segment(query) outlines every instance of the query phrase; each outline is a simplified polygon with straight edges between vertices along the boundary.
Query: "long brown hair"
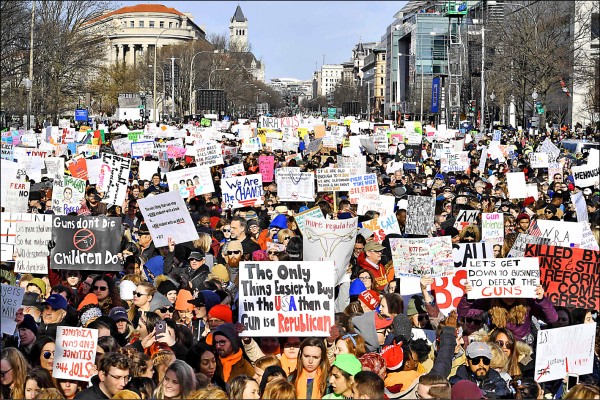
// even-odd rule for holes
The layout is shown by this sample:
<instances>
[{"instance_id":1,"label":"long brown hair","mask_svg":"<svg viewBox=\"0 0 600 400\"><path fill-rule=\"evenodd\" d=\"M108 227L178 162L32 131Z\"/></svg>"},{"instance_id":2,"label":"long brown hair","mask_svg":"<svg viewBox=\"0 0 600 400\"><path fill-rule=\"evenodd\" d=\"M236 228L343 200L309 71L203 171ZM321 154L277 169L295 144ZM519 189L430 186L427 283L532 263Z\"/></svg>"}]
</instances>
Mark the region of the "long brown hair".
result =
<instances>
[{"instance_id":1,"label":"long brown hair","mask_svg":"<svg viewBox=\"0 0 600 400\"><path fill-rule=\"evenodd\" d=\"M13 376L12 388L10 388L10 398L17 399L24 399L24 390L27 377L27 362L21 352L15 348L10 347L2 350L0 358L8 361L11 367L12 376Z\"/></svg>"},{"instance_id":2,"label":"long brown hair","mask_svg":"<svg viewBox=\"0 0 600 400\"><path fill-rule=\"evenodd\" d=\"M516 299L514 305L508 306L499 299L491 299L491 306L488 313L492 324L499 328L506 328L508 322L515 325L522 325L525 321L528 311L525 299Z\"/></svg>"},{"instance_id":3,"label":"long brown hair","mask_svg":"<svg viewBox=\"0 0 600 400\"><path fill-rule=\"evenodd\" d=\"M513 334L511 331L505 328L496 328L489 334L489 341L495 343L498 335L502 333L507 337L510 344L508 348L511 350L511 354L508 358L507 366L506 367L506 372L512 377L518 376L522 374L521 370L519 366L519 353L516 344L517 344Z\"/></svg>"},{"instance_id":4,"label":"long brown hair","mask_svg":"<svg viewBox=\"0 0 600 400\"><path fill-rule=\"evenodd\" d=\"M303 340L300 346L297 362L297 367L290 377L294 384L294 387L297 387L300 374L304 367L302 363L302 357L304 348L311 346L314 347L319 347L321 351L321 359L319 367L321 371L320 380L321 381L313 383L319 387L320 393L325 394L330 373L330 366L327 354L327 350L324 343L324 340L318 338L310 337Z\"/></svg>"}]
</instances>

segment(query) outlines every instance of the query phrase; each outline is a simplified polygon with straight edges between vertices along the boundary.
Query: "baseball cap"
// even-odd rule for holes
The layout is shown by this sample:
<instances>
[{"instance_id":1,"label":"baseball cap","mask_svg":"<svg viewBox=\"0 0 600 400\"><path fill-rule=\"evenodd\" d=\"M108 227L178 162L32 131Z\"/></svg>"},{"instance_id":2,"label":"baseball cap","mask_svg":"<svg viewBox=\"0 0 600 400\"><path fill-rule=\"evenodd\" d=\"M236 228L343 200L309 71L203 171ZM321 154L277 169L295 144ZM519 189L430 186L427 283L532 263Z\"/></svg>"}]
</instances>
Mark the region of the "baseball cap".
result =
<instances>
[{"instance_id":1,"label":"baseball cap","mask_svg":"<svg viewBox=\"0 0 600 400\"><path fill-rule=\"evenodd\" d=\"M61 309L66 311L67 309L67 301L62 295L58 294L52 294L47 300L42 303L43 305L47 305L51 306L54 310L59 310Z\"/></svg>"},{"instance_id":2,"label":"baseball cap","mask_svg":"<svg viewBox=\"0 0 600 400\"><path fill-rule=\"evenodd\" d=\"M468 380L461 380L451 387L451 398L461 400L484 399L486 398L484 394L477 384Z\"/></svg>"},{"instance_id":3,"label":"baseball cap","mask_svg":"<svg viewBox=\"0 0 600 400\"><path fill-rule=\"evenodd\" d=\"M36 307L40 309L43 309L43 307L38 294L33 292L25 292L23 297L22 306L29 307Z\"/></svg>"},{"instance_id":4,"label":"baseball cap","mask_svg":"<svg viewBox=\"0 0 600 400\"><path fill-rule=\"evenodd\" d=\"M117 322L124 320L129 321L128 315L124 307L114 307L109 313L109 317L113 319L116 323Z\"/></svg>"},{"instance_id":5,"label":"baseball cap","mask_svg":"<svg viewBox=\"0 0 600 400\"><path fill-rule=\"evenodd\" d=\"M467 348L466 355L468 358L485 357L491 360L492 358L491 350L488 344L483 342L471 342Z\"/></svg>"},{"instance_id":6,"label":"baseball cap","mask_svg":"<svg viewBox=\"0 0 600 400\"><path fill-rule=\"evenodd\" d=\"M201 251L192 251L188 257L188 260L194 259L197 260L203 260L205 257L204 253Z\"/></svg>"},{"instance_id":7,"label":"baseball cap","mask_svg":"<svg viewBox=\"0 0 600 400\"><path fill-rule=\"evenodd\" d=\"M386 318L377 313L374 313L374 315L375 325L376 329L380 329L388 327L392 324L393 320L392 318Z\"/></svg>"},{"instance_id":8,"label":"baseball cap","mask_svg":"<svg viewBox=\"0 0 600 400\"><path fill-rule=\"evenodd\" d=\"M375 242L368 242L365 247L365 251L381 251L385 249L386 248L379 243Z\"/></svg>"},{"instance_id":9,"label":"baseball cap","mask_svg":"<svg viewBox=\"0 0 600 400\"><path fill-rule=\"evenodd\" d=\"M372 290L364 290L358 297L358 299L362 301L369 309L374 310L378 306L380 302L378 293L376 291Z\"/></svg>"}]
</instances>

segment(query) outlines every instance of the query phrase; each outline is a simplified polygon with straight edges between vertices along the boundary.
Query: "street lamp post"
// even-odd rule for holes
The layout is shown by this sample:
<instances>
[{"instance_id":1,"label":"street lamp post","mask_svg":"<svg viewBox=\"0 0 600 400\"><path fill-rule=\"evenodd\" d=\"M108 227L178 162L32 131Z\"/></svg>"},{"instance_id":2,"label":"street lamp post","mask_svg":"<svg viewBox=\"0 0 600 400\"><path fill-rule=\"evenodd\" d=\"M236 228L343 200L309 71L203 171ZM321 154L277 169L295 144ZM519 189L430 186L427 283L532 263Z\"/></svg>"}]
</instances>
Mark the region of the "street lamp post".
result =
<instances>
[{"instance_id":1,"label":"street lamp post","mask_svg":"<svg viewBox=\"0 0 600 400\"><path fill-rule=\"evenodd\" d=\"M535 101L537 100L538 96L538 94L536 90L534 89L533 93L531 94L532 100L533 98L532 105L532 112L531 127L533 127L533 119L535 115Z\"/></svg>"},{"instance_id":2,"label":"street lamp post","mask_svg":"<svg viewBox=\"0 0 600 400\"><path fill-rule=\"evenodd\" d=\"M157 118L156 117L157 100L156 99L156 85L157 63L157 59L158 41L160 37L163 33L167 31L167 28L164 28L158 35L155 42L154 54L153 75L153 122L156 122Z\"/></svg>"},{"instance_id":3,"label":"street lamp post","mask_svg":"<svg viewBox=\"0 0 600 400\"><path fill-rule=\"evenodd\" d=\"M493 122L495 115L494 101L496 96L495 95L493 91L490 97L491 100L492 104L491 110L492 108L490 119L490 132L493 128Z\"/></svg>"},{"instance_id":4,"label":"street lamp post","mask_svg":"<svg viewBox=\"0 0 600 400\"><path fill-rule=\"evenodd\" d=\"M27 94L27 130L29 130L31 126L30 115L31 117L31 98L32 80L28 78L24 78L23 81Z\"/></svg>"},{"instance_id":5,"label":"street lamp post","mask_svg":"<svg viewBox=\"0 0 600 400\"><path fill-rule=\"evenodd\" d=\"M213 53L215 54L219 52L219 50L216 50L212 51L202 51L198 52L192 57L190 65L190 74L189 95L189 108L190 116L192 113L192 96L193 90L192 92L193 76L193 70L194 60L197 55L204 53Z\"/></svg>"},{"instance_id":6,"label":"street lamp post","mask_svg":"<svg viewBox=\"0 0 600 400\"><path fill-rule=\"evenodd\" d=\"M209 90L212 90L211 82L212 74L217 71L227 71L231 70L227 67L228 68L220 69L216 69L212 70L210 74L209 75Z\"/></svg>"}]
</instances>

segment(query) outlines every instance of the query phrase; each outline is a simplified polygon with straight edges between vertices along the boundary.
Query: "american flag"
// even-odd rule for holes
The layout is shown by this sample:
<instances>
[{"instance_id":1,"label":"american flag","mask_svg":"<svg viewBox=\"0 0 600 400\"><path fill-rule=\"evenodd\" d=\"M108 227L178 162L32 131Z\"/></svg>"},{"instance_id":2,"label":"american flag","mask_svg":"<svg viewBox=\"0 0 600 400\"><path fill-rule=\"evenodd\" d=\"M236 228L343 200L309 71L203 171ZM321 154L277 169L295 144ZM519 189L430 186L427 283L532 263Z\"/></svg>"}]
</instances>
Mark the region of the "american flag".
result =
<instances>
[{"instance_id":1,"label":"american flag","mask_svg":"<svg viewBox=\"0 0 600 400\"><path fill-rule=\"evenodd\" d=\"M540 237L542 236L542 232L537 223L537 219L534 219L530 225L528 234L533 236Z\"/></svg>"}]
</instances>

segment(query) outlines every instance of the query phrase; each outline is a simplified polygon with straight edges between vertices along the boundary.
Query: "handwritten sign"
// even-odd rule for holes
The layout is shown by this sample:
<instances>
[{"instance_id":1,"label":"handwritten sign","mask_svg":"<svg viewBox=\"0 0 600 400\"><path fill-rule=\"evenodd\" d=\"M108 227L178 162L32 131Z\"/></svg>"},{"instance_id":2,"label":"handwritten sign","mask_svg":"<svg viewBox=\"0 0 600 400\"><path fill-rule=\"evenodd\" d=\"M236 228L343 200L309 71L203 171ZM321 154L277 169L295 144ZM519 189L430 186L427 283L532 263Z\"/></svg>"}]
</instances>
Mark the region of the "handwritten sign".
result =
<instances>
[{"instance_id":1,"label":"handwritten sign","mask_svg":"<svg viewBox=\"0 0 600 400\"><path fill-rule=\"evenodd\" d=\"M273 182L274 172L274 167L275 161L274 156L263 156L265 155L259 157L259 170L262 176L263 182Z\"/></svg>"},{"instance_id":2,"label":"handwritten sign","mask_svg":"<svg viewBox=\"0 0 600 400\"><path fill-rule=\"evenodd\" d=\"M467 269L467 280L473 289L468 292L468 299L493 298L536 298L535 291L540 282L540 272L538 260L535 258L493 258L491 259L478 259L470 260Z\"/></svg>"},{"instance_id":3,"label":"handwritten sign","mask_svg":"<svg viewBox=\"0 0 600 400\"><path fill-rule=\"evenodd\" d=\"M408 196L408 202L406 220L406 234L426 235L430 234L434 224L435 210L435 198L428 196Z\"/></svg>"},{"instance_id":4,"label":"handwritten sign","mask_svg":"<svg viewBox=\"0 0 600 400\"><path fill-rule=\"evenodd\" d=\"M198 144L196 148L196 164L199 166L208 166L210 167L218 165L223 165L224 163L223 159L222 148L220 144L214 141L209 140L205 142Z\"/></svg>"},{"instance_id":5,"label":"handwritten sign","mask_svg":"<svg viewBox=\"0 0 600 400\"><path fill-rule=\"evenodd\" d=\"M51 239L52 235L52 220L39 220L41 221L21 222L17 222L16 227L15 248L17 255L14 272L22 273L43 274L48 274L48 261L47 257L49 256L48 243Z\"/></svg>"},{"instance_id":6,"label":"handwritten sign","mask_svg":"<svg viewBox=\"0 0 600 400\"><path fill-rule=\"evenodd\" d=\"M6 192L6 196L2 201L5 211L9 212L13 212L22 213L27 212L28 208L28 202L30 186L30 182L3 182L3 185L9 183Z\"/></svg>"},{"instance_id":7,"label":"handwritten sign","mask_svg":"<svg viewBox=\"0 0 600 400\"><path fill-rule=\"evenodd\" d=\"M299 336L324 337L329 336L329 330L334 323L334 267L331 261L311 262L244 262L240 264L239 275L240 288L239 293L239 320L246 327L241 336Z\"/></svg>"},{"instance_id":8,"label":"handwritten sign","mask_svg":"<svg viewBox=\"0 0 600 400\"><path fill-rule=\"evenodd\" d=\"M304 236L305 221L307 217L314 218L324 218L321 208L317 206L310 209L294 215L295 220L299 229Z\"/></svg>"},{"instance_id":9,"label":"handwritten sign","mask_svg":"<svg viewBox=\"0 0 600 400\"><path fill-rule=\"evenodd\" d=\"M56 336L56 344L52 374L53 378L75 380L89 382L91 378L95 373L94 368L98 338L98 329L93 329L62 326L58 326Z\"/></svg>"},{"instance_id":10,"label":"handwritten sign","mask_svg":"<svg viewBox=\"0 0 600 400\"><path fill-rule=\"evenodd\" d=\"M487 242L494 243L503 243L504 239L504 217L502 213L482 213L482 240Z\"/></svg>"},{"instance_id":11,"label":"handwritten sign","mask_svg":"<svg viewBox=\"0 0 600 400\"><path fill-rule=\"evenodd\" d=\"M214 185L210 171L210 167L205 166L197 167L183 169L169 172L166 174L169 190L179 192L183 198L198 196L207 193L214 192Z\"/></svg>"},{"instance_id":12,"label":"handwritten sign","mask_svg":"<svg viewBox=\"0 0 600 400\"><path fill-rule=\"evenodd\" d=\"M442 276L445 271L453 268L452 245L450 236L442 236L440 237L414 239L394 238L390 239L391 250L395 271L396 277L407 276L419 276L428 275L432 277Z\"/></svg>"},{"instance_id":13,"label":"handwritten sign","mask_svg":"<svg viewBox=\"0 0 600 400\"><path fill-rule=\"evenodd\" d=\"M352 204L358 204L359 199L361 198L369 200L379 200L379 189L376 174L364 174L362 175L355 175L350 177L350 182L349 199Z\"/></svg>"},{"instance_id":14,"label":"handwritten sign","mask_svg":"<svg viewBox=\"0 0 600 400\"><path fill-rule=\"evenodd\" d=\"M102 158L102 164L98 180L98 185L103 189L104 195L102 202L112 205L121 205L125 200L126 195L131 163L131 159L106 153L103 153Z\"/></svg>"},{"instance_id":15,"label":"handwritten sign","mask_svg":"<svg viewBox=\"0 0 600 400\"><path fill-rule=\"evenodd\" d=\"M3 284L1 284L1 291L2 295L1 302L1 333L10 335L14 334L16 327L15 317L18 309L21 307L24 294L24 288Z\"/></svg>"},{"instance_id":16,"label":"handwritten sign","mask_svg":"<svg viewBox=\"0 0 600 400\"><path fill-rule=\"evenodd\" d=\"M334 191L345 191L350 190L350 171L345 168L325 168L323 169L317 169L317 184L319 192Z\"/></svg>"},{"instance_id":17,"label":"handwritten sign","mask_svg":"<svg viewBox=\"0 0 600 400\"><path fill-rule=\"evenodd\" d=\"M309 172L302 172L299 167L288 167L284 168L278 168L276 171L277 193L280 201L314 201L315 196L314 179L314 175Z\"/></svg>"},{"instance_id":18,"label":"handwritten sign","mask_svg":"<svg viewBox=\"0 0 600 400\"><path fill-rule=\"evenodd\" d=\"M582 188L584 187L598 185L600 182L600 169L596 163L596 165L588 164L580 166L572 166L573 176L575 181L575 185Z\"/></svg>"},{"instance_id":19,"label":"handwritten sign","mask_svg":"<svg viewBox=\"0 0 600 400\"><path fill-rule=\"evenodd\" d=\"M232 209L263 204L264 196L261 173L249 175L227 178L223 179L221 186L223 200L226 205L226 207Z\"/></svg>"},{"instance_id":20,"label":"handwritten sign","mask_svg":"<svg viewBox=\"0 0 600 400\"><path fill-rule=\"evenodd\" d=\"M441 168L442 172L464 172L468 168L470 163L469 152L467 151L458 151L460 152L448 153L444 153L440 155Z\"/></svg>"}]
</instances>

